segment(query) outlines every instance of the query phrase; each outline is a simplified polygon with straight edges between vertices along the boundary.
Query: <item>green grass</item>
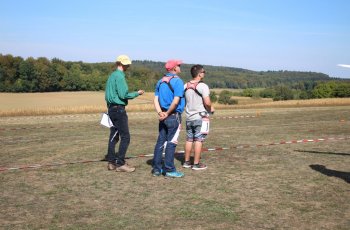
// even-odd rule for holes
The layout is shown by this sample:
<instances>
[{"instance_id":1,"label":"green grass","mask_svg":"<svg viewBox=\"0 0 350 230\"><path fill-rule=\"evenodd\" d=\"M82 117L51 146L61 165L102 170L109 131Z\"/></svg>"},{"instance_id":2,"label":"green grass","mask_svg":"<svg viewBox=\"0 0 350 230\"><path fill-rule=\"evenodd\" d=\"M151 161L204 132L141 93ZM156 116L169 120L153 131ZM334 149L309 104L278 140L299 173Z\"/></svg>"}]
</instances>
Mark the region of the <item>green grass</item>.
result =
<instances>
[{"instance_id":1,"label":"green grass","mask_svg":"<svg viewBox=\"0 0 350 230\"><path fill-rule=\"evenodd\" d=\"M349 185L345 178L350 176L350 140L342 140L313 143L289 144L252 148L236 149L235 146L244 145L265 144L282 141L331 137L350 137L350 106L331 107L285 108L261 109L259 118L221 119L226 116L243 115L256 115L257 111L252 109L236 110L218 110L212 120L210 133L203 147L232 147L228 150L203 152L202 159L208 166L208 170L197 172L181 168L182 155L177 155L175 162L177 168L186 173L183 179L168 179L151 177L151 158L137 158L129 159L129 163L137 168L136 172L129 174L107 171L105 162L98 162L82 164L72 164L34 169L4 171L0 173L0 185L2 189L0 215L0 229L186 229L348 229L350 225L350 201ZM102 159L106 152L109 131L99 125L100 115L79 114L72 116L67 115L0 118L0 159L2 167ZM127 155L152 154L157 135L157 120L155 112L129 112L129 120L132 138ZM182 150L186 132L182 131L178 150ZM322 165L327 169L316 171L311 165ZM20 130L11 130L16 127L27 128Z\"/></svg>"}]
</instances>

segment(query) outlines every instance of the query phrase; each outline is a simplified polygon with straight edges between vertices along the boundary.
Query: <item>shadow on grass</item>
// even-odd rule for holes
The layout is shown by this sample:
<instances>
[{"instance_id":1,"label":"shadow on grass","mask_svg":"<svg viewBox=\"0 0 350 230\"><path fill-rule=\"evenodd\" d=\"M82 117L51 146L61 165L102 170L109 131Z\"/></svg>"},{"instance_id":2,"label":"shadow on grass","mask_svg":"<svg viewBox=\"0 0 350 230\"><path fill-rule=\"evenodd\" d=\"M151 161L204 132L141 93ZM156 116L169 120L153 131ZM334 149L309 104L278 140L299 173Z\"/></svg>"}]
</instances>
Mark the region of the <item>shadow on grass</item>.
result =
<instances>
[{"instance_id":1,"label":"shadow on grass","mask_svg":"<svg viewBox=\"0 0 350 230\"><path fill-rule=\"evenodd\" d=\"M345 172L329 169L328 169L323 165L313 164L315 165L309 165L310 168L323 174L332 177L337 177L344 180L345 182L350 183L350 172Z\"/></svg>"},{"instance_id":2,"label":"shadow on grass","mask_svg":"<svg viewBox=\"0 0 350 230\"><path fill-rule=\"evenodd\" d=\"M181 166L184 162L184 153L175 153L174 158L181 163ZM152 160L154 159L148 159L146 162L147 164L152 166ZM193 158L191 155L191 162L193 162Z\"/></svg>"},{"instance_id":3,"label":"shadow on grass","mask_svg":"<svg viewBox=\"0 0 350 230\"><path fill-rule=\"evenodd\" d=\"M293 151L300 152L310 153L321 154L335 155L346 156L350 156L350 153L344 153L328 152L314 151L306 150L295 150Z\"/></svg>"}]
</instances>

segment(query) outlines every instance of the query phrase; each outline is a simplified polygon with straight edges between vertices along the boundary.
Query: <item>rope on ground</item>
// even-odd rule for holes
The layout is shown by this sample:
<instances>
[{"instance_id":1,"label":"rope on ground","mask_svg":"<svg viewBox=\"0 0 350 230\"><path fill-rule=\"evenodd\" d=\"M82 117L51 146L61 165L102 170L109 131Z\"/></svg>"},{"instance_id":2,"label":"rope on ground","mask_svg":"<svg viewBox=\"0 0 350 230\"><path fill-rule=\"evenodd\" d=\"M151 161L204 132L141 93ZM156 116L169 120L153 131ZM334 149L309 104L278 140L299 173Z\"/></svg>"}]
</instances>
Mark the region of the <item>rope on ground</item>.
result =
<instances>
[{"instance_id":1,"label":"rope on ground","mask_svg":"<svg viewBox=\"0 0 350 230\"><path fill-rule=\"evenodd\" d=\"M305 139L286 141L275 142L266 144L241 145L239 145L228 147L205 148L202 149L203 152L212 151L220 151L225 150L236 149L253 148L271 146L287 144L313 143L330 141L334 141L349 140L350 136L348 137L331 137L311 139ZM98 162L105 161L103 160L80 160L82 161L66 162L58 163L42 164L38 164L28 165L16 167L0 167L0 172L19 170L32 169L36 169L46 167L50 167L66 165L75 164L81 164ZM154 155L152 154L139 154L141 155L131 156L127 157L130 159L135 158L147 157L151 157ZM178 151L174 154L182 154L185 152L183 151Z\"/></svg>"}]
</instances>

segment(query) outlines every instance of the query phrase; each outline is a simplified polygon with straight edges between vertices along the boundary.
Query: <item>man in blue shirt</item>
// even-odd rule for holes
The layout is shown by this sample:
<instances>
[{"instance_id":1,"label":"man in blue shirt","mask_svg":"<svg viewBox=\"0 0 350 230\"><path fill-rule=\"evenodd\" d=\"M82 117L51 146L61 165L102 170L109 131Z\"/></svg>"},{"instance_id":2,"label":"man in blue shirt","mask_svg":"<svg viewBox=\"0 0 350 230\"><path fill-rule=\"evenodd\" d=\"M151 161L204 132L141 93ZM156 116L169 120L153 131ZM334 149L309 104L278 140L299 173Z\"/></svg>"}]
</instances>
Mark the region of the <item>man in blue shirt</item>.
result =
<instances>
[{"instance_id":1,"label":"man in blue shirt","mask_svg":"<svg viewBox=\"0 0 350 230\"><path fill-rule=\"evenodd\" d=\"M159 134L156 145L155 145L153 161L153 168L152 172L153 176L160 176L164 172L166 177L172 177L177 178L185 176L182 172L176 171L174 160L174 156L178 138L181 127L181 113L184 111L185 101L183 97L184 93L184 84L180 77L177 74L181 72L180 66L183 62L179 60L170 60L164 65L168 73L156 83L154 105L159 117ZM162 165L162 154L165 146L165 151L164 168Z\"/></svg>"}]
</instances>

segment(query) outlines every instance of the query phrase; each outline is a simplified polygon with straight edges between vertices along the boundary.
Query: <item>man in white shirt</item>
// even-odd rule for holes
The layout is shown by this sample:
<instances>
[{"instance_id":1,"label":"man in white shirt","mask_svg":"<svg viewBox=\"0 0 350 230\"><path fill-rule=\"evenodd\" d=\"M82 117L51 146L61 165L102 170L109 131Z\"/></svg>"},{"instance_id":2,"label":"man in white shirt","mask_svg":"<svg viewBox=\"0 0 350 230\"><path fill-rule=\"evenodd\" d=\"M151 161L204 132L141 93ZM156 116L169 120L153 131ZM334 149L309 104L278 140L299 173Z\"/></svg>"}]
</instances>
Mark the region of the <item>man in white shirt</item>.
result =
<instances>
[{"instance_id":1,"label":"man in white shirt","mask_svg":"<svg viewBox=\"0 0 350 230\"><path fill-rule=\"evenodd\" d=\"M200 162L201 155L202 145L209 131L209 113L214 113L214 108L209 97L210 93L209 86L202 81L206 73L202 65L194 65L191 69L192 80L184 85L185 90L186 108L185 106L186 122L186 133L185 156L185 161L183 165L184 168L191 168L194 170L203 170L207 168L207 166ZM190 161L192 146L194 144L194 161L192 166Z\"/></svg>"}]
</instances>

